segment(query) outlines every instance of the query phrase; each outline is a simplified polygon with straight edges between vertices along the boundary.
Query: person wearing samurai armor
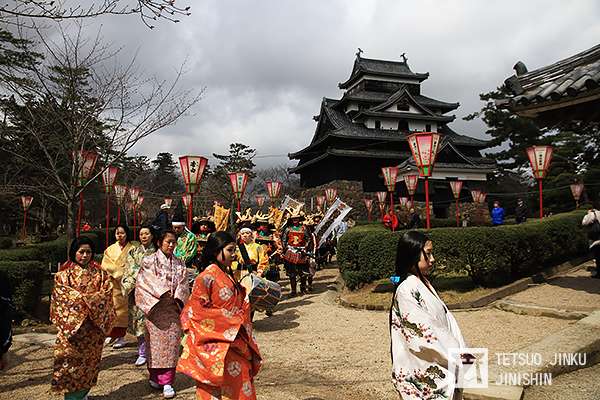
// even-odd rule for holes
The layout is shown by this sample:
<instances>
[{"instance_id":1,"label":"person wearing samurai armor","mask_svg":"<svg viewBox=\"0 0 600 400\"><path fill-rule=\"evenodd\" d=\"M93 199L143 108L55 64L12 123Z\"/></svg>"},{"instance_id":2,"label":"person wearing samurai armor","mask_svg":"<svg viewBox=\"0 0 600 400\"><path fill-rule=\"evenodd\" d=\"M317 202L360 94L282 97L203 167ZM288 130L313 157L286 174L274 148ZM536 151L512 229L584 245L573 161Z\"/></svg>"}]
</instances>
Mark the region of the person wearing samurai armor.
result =
<instances>
[{"instance_id":1,"label":"person wearing samurai armor","mask_svg":"<svg viewBox=\"0 0 600 400\"><path fill-rule=\"evenodd\" d=\"M300 290L302 294L306 294L306 286L309 273L308 258L306 253L310 242L310 235L307 228L302 223L304 216L300 210L292 210L288 219L287 225L283 233L282 239L284 250L284 263L286 274L290 280L291 296L296 296L297 292L297 280L300 276Z\"/></svg>"},{"instance_id":2,"label":"person wearing samurai armor","mask_svg":"<svg viewBox=\"0 0 600 400\"><path fill-rule=\"evenodd\" d=\"M316 226L313 215L308 215L304 222L310 236L310 241L307 247L307 251L309 255L308 262L309 270L309 274L307 278L307 291L312 293L313 287L313 279L317 269L316 257L317 249L318 242L315 233L315 228Z\"/></svg>"},{"instance_id":3,"label":"person wearing samurai armor","mask_svg":"<svg viewBox=\"0 0 600 400\"><path fill-rule=\"evenodd\" d=\"M264 274L265 278L274 282L278 282L280 280L279 265L283 262L282 257L282 250L281 241L276 237L274 225L269 220L268 216L259 215L256 219L255 226L256 235L255 242L263 246L269 258L269 266L267 270Z\"/></svg>"},{"instance_id":4,"label":"person wearing samurai armor","mask_svg":"<svg viewBox=\"0 0 600 400\"><path fill-rule=\"evenodd\" d=\"M205 217L201 218L195 218L196 220L192 225L191 231L195 234L197 243L197 253L191 263L195 269L196 273L200 273L201 263L201 256L203 248L204 248L210 234L214 233L216 230L215 224L213 221L212 217Z\"/></svg>"},{"instance_id":5,"label":"person wearing samurai armor","mask_svg":"<svg viewBox=\"0 0 600 400\"><path fill-rule=\"evenodd\" d=\"M196 237L186 226L186 221L183 215L183 209L181 203L180 203L175 211L172 221L172 230L177 236L177 245L174 252L174 256L184 262L189 268L193 259L197 254L197 244Z\"/></svg>"}]
</instances>

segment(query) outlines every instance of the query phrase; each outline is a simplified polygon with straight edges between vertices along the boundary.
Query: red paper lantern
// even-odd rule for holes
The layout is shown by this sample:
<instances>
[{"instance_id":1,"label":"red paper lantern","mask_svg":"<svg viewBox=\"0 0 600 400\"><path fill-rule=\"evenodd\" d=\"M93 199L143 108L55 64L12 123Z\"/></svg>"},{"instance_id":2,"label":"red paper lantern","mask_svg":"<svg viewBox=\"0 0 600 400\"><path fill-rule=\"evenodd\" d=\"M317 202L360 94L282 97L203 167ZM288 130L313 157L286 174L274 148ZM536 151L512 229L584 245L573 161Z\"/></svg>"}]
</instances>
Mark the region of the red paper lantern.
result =
<instances>
[{"instance_id":1,"label":"red paper lantern","mask_svg":"<svg viewBox=\"0 0 600 400\"><path fill-rule=\"evenodd\" d=\"M133 203L137 203L138 198L140 194L141 190L139 187L133 187L129 189L129 191L130 197Z\"/></svg>"},{"instance_id":2,"label":"red paper lantern","mask_svg":"<svg viewBox=\"0 0 600 400\"><path fill-rule=\"evenodd\" d=\"M193 194L197 192L199 188L202 176L208 161L205 157L188 155L179 157L180 165L187 193L191 193Z\"/></svg>"},{"instance_id":3,"label":"red paper lantern","mask_svg":"<svg viewBox=\"0 0 600 400\"><path fill-rule=\"evenodd\" d=\"M404 175L404 181L406 185L408 194L413 197L415 193L417 188L419 176L417 175Z\"/></svg>"},{"instance_id":4,"label":"red paper lantern","mask_svg":"<svg viewBox=\"0 0 600 400\"><path fill-rule=\"evenodd\" d=\"M271 200L272 201L278 198L279 198L282 187L282 182L278 181L274 181L268 180L266 182L265 181L266 185L267 192Z\"/></svg>"},{"instance_id":5,"label":"red paper lantern","mask_svg":"<svg viewBox=\"0 0 600 400\"><path fill-rule=\"evenodd\" d=\"M21 196L21 204L23 208L24 211L28 211L31 205L33 200L33 196Z\"/></svg>"},{"instance_id":6,"label":"red paper lantern","mask_svg":"<svg viewBox=\"0 0 600 400\"><path fill-rule=\"evenodd\" d=\"M385 203L387 196L387 192L383 191L378 191L380 192L376 192L377 198L379 203Z\"/></svg>"},{"instance_id":7,"label":"red paper lantern","mask_svg":"<svg viewBox=\"0 0 600 400\"><path fill-rule=\"evenodd\" d=\"M372 208L373 200L368 198L364 198L363 201L368 212L369 213L371 212Z\"/></svg>"},{"instance_id":8,"label":"red paper lantern","mask_svg":"<svg viewBox=\"0 0 600 400\"><path fill-rule=\"evenodd\" d=\"M114 185L114 189L116 201L119 206L121 206L124 204L128 191L128 187L124 185Z\"/></svg>"},{"instance_id":9,"label":"red paper lantern","mask_svg":"<svg viewBox=\"0 0 600 400\"><path fill-rule=\"evenodd\" d=\"M188 210L189 210L190 205L192 200L191 199L191 194L187 193L187 194L182 195L182 200L183 204L187 211Z\"/></svg>"},{"instance_id":10,"label":"red paper lantern","mask_svg":"<svg viewBox=\"0 0 600 400\"><path fill-rule=\"evenodd\" d=\"M470 190L473 200L474 203L481 203L480 199L483 192L481 190L477 189Z\"/></svg>"},{"instance_id":11,"label":"red paper lantern","mask_svg":"<svg viewBox=\"0 0 600 400\"><path fill-rule=\"evenodd\" d=\"M462 191L463 183L462 181L458 180L454 181L450 181L450 183L451 189L455 198L455 199L459 199L461 191Z\"/></svg>"},{"instance_id":12,"label":"red paper lantern","mask_svg":"<svg viewBox=\"0 0 600 400\"><path fill-rule=\"evenodd\" d=\"M92 151L81 150L76 152L74 157L76 162L77 170L79 179L82 186L86 184L90 177L95 167L98 156L97 152Z\"/></svg>"},{"instance_id":13,"label":"red paper lantern","mask_svg":"<svg viewBox=\"0 0 600 400\"><path fill-rule=\"evenodd\" d=\"M261 194L259 194L255 196L256 201L257 203L257 205L260 209L264 204L265 200L265 196Z\"/></svg>"},{"instance_id":14,"label":"red paper lantern","mask_svg":"<svg viewBox=\"0 0 600 400\"><path fill-rule=\"evenodd\" d=\"M381 168L384 180L384 182L387 188L388 192L392 192L392 194L395 190L396 181L398 173L398 167L396 166L392 166L388 167L383 167Z\"/></svg>"},{"instance_id":15,"label":"red paper lantern","mask_svg":"<svg viewBox=\"0 0 600 400\"><path fill-rule=\"evenodd\" d=\"M137 199L137 206L140 207L141 207L144 201L144 197L143 195L139 195Z\"/></svg>"},{"instance_id":16,"label":"red paper lantern","mask_svg":"<svg viewBox=\"0 0 600 400\"><path fill-rule=\"evenodd\" d=\"M118 167L110 166L109 167L105 169L102 173L102 179L105 191L106 194L110 194L112 188L116 179L119 170Z\"/></svg>"},{"instance_id":17,"label":"red paper lantern","mask_svg":"<svg viewBox=\"0 0 600 400\"><path fill-rule=\"evenodd\" d=\"M168 206L170 208L172 204L173 199L170 197L164 197L164 204Z\"/></svg>"},{"instance_id":18,"label":"red paper lantern","mask_svg":"<svg viewBox=\"0 0 600 400\"><path fill-rule=\"evenodd\" d=\"M582 183L576 183L570 185L571 192L576 202L576 205L578 209L579 207L579 202L584 189L584 184Z\"/></svg>"},{"instance_id":19,"label":"red paper lantern","mask_svg":"<svg viewBox=\"0 0 600 400\"><path fill-rule=\"evenodd\" d=\"M409 198L405 197L400 197L399 200L400 206L404 208L407 208L410 201Z\"/></svg>"},{"instance_id":20,"label":"red paper lantern","mask_svg":"<svg viewBox=\"0 0 600 400\"><path fill-rule=\"evenodd\" d=\"M328 188L326 189L325 190L325 195L328 206L330 206L335 200L337 196L337 189L333 188Z\"/></svg>"},{"instance_id":21,"label":"red paper lantern","mask_svg":"<svg viewBox=\"0 0 600 400\"><path fill-rule=\"evenodd\" d=\"M552 158L553 154L553 150L552 146L545 145L543 146L534 146L527 148L527 155L529 159L533 174L536 179L543 179L547 174Z\"/></svg>"},{"instance_id":22,"label":"red paper lantern","mask_svg":"<svg viewBox=\"0 0 600 400\"><path fill-rule=\"evenodd\" d=\"M317 197L316 195L316 200L318 208L322 209L324 205L326 200L326 196L318 195Z\"/></svg>"}]
</instances>

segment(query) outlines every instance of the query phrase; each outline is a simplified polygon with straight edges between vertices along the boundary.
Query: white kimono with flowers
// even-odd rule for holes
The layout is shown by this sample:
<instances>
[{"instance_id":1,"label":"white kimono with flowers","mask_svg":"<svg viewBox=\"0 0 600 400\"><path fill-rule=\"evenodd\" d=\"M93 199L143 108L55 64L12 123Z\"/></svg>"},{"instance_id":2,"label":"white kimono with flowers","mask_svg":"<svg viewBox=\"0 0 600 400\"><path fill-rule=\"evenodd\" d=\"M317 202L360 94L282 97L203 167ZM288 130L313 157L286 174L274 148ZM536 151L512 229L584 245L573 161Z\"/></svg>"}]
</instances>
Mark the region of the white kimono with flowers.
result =
<instances>
[{"instance_id":1,"label":"white kimono with flowers","mask_svg":"<svg viewBox=\"0 0 600 400\"><path fill-rule=\"evenodd\" d=\"M462 334L455 319L433 288L428 288L417 276L409 275L396 289L391 312L391 334L393 366L392 371L392 382L402 399L418 400L457 399L455 395L455 371L448 371L448 358L449 348L462 348L466 347Z\"/></svg>"}]
</instances>

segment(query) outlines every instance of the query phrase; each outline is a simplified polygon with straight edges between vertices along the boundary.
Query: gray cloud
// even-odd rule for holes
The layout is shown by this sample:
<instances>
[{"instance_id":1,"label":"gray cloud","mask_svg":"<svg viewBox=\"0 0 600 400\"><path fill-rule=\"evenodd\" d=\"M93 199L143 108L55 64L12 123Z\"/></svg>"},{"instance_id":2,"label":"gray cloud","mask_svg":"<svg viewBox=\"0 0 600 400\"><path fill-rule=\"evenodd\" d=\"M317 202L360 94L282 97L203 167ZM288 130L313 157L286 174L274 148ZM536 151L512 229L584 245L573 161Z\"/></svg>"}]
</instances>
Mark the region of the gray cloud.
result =
<instances>
[{"instance_id":1,"label":"gray cloud","mask_svg":"<svg viewBox=\"0 0 600 400\"><path fill-rule=\"evenodd\" d=\"M362 1L297 1L285 0L253 1L188 1L194 13L177 24L162 22L151 32L133 17L102 17L87 23L87 29L94 33L100 25L107 39L127 49L120 55L124 60L137 50L139 63L147 73L168 79L185 59L188 71L183 82L184 87L207 88L205 96L190 116L139 144L134 152L154 157L159 151L169 151L175 154L194 153L207 156L214 152L225 153L230 142L240 141L257 149L259 166L289 163L284 154L301 149L311 141L315 126L312 116L318 114L321 98L342 96L336 84L349 76L357 47L361 47L369 58L397 59L405 51L414 72L430 72L430 78L423 85L423 93L442 100L461 102L453 129L483 139L485 126L478 121L466 122L459 118L481 108L478 94L493 89L512 73L512 65L522 59L531 70L595 45L600 37L600 8L594 0L565 3L561 1Z\"/></svg>"}]
</instances>

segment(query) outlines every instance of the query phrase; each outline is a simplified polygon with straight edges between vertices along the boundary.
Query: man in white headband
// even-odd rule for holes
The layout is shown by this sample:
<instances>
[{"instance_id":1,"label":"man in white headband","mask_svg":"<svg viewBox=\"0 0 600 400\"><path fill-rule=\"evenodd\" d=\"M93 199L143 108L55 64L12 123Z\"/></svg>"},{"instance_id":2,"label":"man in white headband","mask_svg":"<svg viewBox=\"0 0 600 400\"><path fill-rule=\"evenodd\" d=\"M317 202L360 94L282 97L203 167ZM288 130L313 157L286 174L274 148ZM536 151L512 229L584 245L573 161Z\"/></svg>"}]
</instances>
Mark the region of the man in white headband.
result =
<instances>
[{"instance_id":1,"label":"man in white headband","mask_svg":"<svg viewBox=\"0 0 600 400\"><path fill-rule=\"evenodd\" d=\"M171 223L173 230L177 236L177 245L174 252L174 255L186 263L186 266L190 267L193 259L197 253L197 243L195 235L188 229L187 229L185 220L183 216L183 210L180 203L176 209Z\"/></svg>"}]
</instances>

